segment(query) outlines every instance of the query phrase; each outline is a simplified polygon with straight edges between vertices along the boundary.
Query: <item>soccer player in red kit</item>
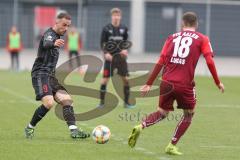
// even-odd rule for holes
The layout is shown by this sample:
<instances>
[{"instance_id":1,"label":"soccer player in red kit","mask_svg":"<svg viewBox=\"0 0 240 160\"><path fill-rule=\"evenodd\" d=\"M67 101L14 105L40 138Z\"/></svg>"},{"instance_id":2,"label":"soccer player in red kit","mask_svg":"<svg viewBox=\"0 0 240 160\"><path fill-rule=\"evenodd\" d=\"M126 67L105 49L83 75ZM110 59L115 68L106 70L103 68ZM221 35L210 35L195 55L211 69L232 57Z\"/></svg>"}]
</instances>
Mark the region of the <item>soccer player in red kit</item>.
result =
<instances>
[{"instance_id":1,"label":"soccer player in red kit","mask_svg":"<svg viewBox=\"0 0 240 160\"><path fill-rule=\"evenodd\" d=\"M169 112L174 110L173 105L174 101L177 100L177 108L182 109L183 111L183 115L180 121L177 126L171 141L164 151L168 154L175 155L182 155L182 153L178 151L176 145L180 139L186 131L190 125L194 114L194 110L196 103L195 91L194 74L195 70L199 57L203 54L209 69L218 88L224 93L224 85L220 82L215 66L213 59L214 54L208 37L196 31L198 24L197 15L192 12L186 12L182 18L182 31L171 35L168 37L162 49L160 58L157 63L146 84L141 88L141 92L143 96L147 94L150 90L151 86L163 67L162 83L160 85L159 107L157 111L150 114L143 121L140 125L135 126L128 140L129 147L134 147L142 129L146 128L162 120L167 116ZM162 94L170 87L168 86L172 86L172 91L166 94Z\"/></svg>"}]
</instances>

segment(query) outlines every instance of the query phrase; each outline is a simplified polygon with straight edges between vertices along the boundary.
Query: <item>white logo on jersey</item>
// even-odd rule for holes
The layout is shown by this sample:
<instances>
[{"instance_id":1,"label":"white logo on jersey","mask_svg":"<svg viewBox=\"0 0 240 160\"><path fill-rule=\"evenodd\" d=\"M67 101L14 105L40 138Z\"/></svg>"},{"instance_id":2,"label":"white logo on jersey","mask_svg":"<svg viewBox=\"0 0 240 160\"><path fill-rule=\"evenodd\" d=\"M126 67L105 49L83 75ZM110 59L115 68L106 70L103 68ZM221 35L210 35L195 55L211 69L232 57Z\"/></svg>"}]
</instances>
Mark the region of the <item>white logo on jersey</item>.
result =
<instances>
[{"instance_id":1,"label":"white logo on jersey","mask_svg":"<svg viewBox=\"0 0 240 160\"><path fill-rule=\"evenodd\" d=\"M120 31L120 34L123 34L125 30L123 29L118 30Z\"/></svg>"},{"instance_id":2,"label":"white logo on jersey","mask_svg":"<svg viewBox=\"0 0 240 160\"><path fill-rule=\"evenodd\" d=\"M123 37L119 36L111 36L110 35L109 40L119 41L123 40Z\"/></svg>"},{"instance_id":3,"label":"white logo on jersey","mask_svg":"<svg viewBox=\"0 0 240 160\"><path fill-rule=\"evenodd\" d=\"M49 35L49 36L45 39L49 41L53 41L53 37Z\"/></svg>"}]
</instances>

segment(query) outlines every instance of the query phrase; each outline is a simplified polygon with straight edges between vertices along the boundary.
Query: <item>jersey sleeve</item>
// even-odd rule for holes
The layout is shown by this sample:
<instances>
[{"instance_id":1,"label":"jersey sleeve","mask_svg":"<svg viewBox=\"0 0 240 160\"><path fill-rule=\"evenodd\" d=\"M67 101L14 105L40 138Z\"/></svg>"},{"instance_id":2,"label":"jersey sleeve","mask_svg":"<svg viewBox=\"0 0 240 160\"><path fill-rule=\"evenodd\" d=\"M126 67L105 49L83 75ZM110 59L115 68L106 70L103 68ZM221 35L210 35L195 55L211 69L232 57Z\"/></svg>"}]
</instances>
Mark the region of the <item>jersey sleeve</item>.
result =
<instances>
[{"instance_id":1,"label":"jersey sleeve","mask_svg":"<svg viewBox=\"0 0 240 160\"><path fill-rule=\"evenodd\" d=\"M201 47L201 51L204 56L205 59L210 72L211 72L211 73L216 85L219 85L220 83L220 82L217 72L215 64L213 59L214 55L211 45L211 44L208 37L206 36L203 37L203 42Z\"/></svg>"},{"instance_id":2,"label":"jersey sleeve","mask_svg":"<svg viewBox=\"0 0 240 160\"><path fill-rule=\"evenodd\" d=\"M220 82L217 72L215 64L213 58L209 53L206 57L205 55L205 59L208 67L211 73L216 85L219 85L220 83Z\"/></svg>"},{"instance_id":3,"label":"jersey sleeve","mask_svg":"<svg viewBox=\"0 0 240 160\"><path fill-rule=\"evenodd\" d=\"M54 44L55 40L53 35L49 32L45 34L43 38L43 48L53 48L54 46Z\"/></svg>"},{"instance_id":4,"label":"jersey sleeve","mask_svg":"<svg viewBox=\"0 0 240 160\"><path fill-rule=\"evenodd\" d=\"M125 27L125 31L123 36L123 40L126 40L124 41L128 40L128 29L129 28Z\"/></svg>"},{"instance_id":5,"label":"jersey sleeve","mask_svg":"<svg viewBox=\"0 0 240 160\"><path fill-rule=\"evenodd\" d=\"M165 64L167 51L169 44L170 40L169 42L169 37L165 42L161 52L160 55L160 57L151 74L146 84L148 85L152 85L154 81L158 75L162 68Z\"/></svg>"},{"instance_id":6,"label":"jersey sleeve","mask_svg":"<svg viewBox=\"0 0 240 160\"><path fill-rule=\"evenodd\" d=\"M108 36L106 28L103 28L101 35L100 46L103 51L104 51L104 47L105 43L109 42L108 41Z\"/></svg>"},{"instance_id":7,"label":"jersey sleeve","mask_svg":"<svg viewBox=\"0 0 240 160\"><path fill-rule=\"evenodd\" d=\"M210 56L214 57L214 55L212 47L208 37L207 36L203 36L203 39L201 47L201 52L203 55L205 57L209 55L212 55Z\"/></svg>"},{"instance_id":8,"label":"jersey sleeve","mask_svg":"<svg viewBox=\"0 0 240 160\"><path fill-rule=\"evenodd\" d=\"M170 37L168 37L164 44L164 45L161 51L161 56L164 60L165 62L165 58L167 54L167 50L169 47L169 45L171 41L170 42Z\"/></svg>"}]
</instances>

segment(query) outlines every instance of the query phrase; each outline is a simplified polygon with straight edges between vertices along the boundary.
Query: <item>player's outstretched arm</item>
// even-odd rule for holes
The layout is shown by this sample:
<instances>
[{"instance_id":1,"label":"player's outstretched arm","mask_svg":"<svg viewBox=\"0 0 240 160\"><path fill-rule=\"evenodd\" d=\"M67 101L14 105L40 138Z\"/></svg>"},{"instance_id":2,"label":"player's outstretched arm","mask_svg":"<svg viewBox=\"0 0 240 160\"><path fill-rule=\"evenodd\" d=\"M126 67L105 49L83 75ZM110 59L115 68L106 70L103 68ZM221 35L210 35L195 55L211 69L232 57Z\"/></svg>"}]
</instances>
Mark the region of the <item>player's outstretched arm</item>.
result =
<instances>
[{"instance_id":1,"label":"player's outstretched arm","mask_svg":"<svg viewBox=\"0 0 240 160\"><path fill-rule=\"evenodd\" d=\"M143 96L144 96L149 92L154 81L161 70L164 64L163 61L164 63L163 57L161 56L158 62L155 66L152 73L151 74L146 84L147 85L145 85L140 88L141 94Z\"/></svg>"},{"instance_id":2,"label":"player's outstretched arm","mask_svg":"<svg viewBox=\"0 0 240 160\"><path fill-rule=\"evenodd\" d=\"M54 44L54 46L58 47L62 47L64 44L64 40L62 39L57 39Z\"/></svg>"},{"instance_id":3,"label":"player's outstretched arm","mask_svg":"<svg viewBox=\"0 0 240 160\"><path fill-rule=\"evenodd\" d=\"M160 58L159 59L152 72L146 84L147 85L142 86L140 90L142 95L143 96L144 96L149 92L154 81L158 75L159 73L162 69L164 65L165 61L165 57L166 53L169 43L169 42L170 41L166 40L162 49Z\"/></svg>"},{"instance_id":4,"label":"player's outstretched arm","mask_svg":"<svg viewBox=\"0 0 240 160\"><path fill-rule=\"evenodd\" d=\"M224 84L222 83L221 82L219 79L216 69L214 61L212 55L209 55L205 57L206 62L209 69L215 82L215 83L222 93L224 92Z\"/></svg>"},{"instance_id":5,"label":"player's outstretched arm","mask_svg":"<svg viewBox=\"0 0 240 160\"><path fill-rule=\"evenodd\" d=\"M151 88L151 85L145 85L140 88L141 94L143 96L147 95Z\"/></svg>"},{"instance_id":6,"label":"player's outstretched arm","mask_svg":"<svg viewBox=\"0 0 240 160\"><path fill-rule=\"evenodd\" d=\"M213 51L211 45L211 44L208 37L206 36L203 37L203 42L201 47L201 51L203 54L206 61L208 67L210 71L215 82L215 83L222 93L224 92L224 86L219 79L216 69L215 64L213 58Z\"/></svg>"}]
</instances>

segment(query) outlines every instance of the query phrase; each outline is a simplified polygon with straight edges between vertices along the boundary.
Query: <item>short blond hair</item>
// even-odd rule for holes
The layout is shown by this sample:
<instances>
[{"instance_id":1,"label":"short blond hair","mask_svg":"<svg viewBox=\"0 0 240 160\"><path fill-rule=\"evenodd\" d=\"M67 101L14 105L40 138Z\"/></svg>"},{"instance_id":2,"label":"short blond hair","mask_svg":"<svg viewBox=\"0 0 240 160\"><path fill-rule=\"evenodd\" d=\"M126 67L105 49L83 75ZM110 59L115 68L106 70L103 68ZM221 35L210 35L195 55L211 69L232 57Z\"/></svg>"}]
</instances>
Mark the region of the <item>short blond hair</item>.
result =
<instances>
[{"instance_id":1,"label":"short blond hair","mask_svg":"<svg viewBox=\"0 0 240 160\"><path fill-rule=\"evenodd\" d=\"M63 19L64 18L68 20L71 20L71 17L69 13L65 11L60 12L57 16L57 19Z\"/></svg>"},{"instance_id":2,"label":"short blond hair","mask_svg":"<svg viewBox=\"0 0 240 160\"><path fill-rule=\"evenodd\" d=\"M115 14L113 13L118 13L122 14L122 12L120 8L112 8L110 12L111 15Z\"/></svg>"}]
</instances>

